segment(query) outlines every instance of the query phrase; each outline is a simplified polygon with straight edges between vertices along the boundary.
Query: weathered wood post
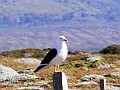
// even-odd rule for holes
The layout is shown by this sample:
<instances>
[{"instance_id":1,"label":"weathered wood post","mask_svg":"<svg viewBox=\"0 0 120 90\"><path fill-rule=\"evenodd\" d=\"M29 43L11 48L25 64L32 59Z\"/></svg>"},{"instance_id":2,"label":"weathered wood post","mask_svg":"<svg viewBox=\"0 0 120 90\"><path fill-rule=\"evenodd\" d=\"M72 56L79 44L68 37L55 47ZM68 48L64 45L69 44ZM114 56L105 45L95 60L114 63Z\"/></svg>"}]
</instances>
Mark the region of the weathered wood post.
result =
<instances>
[{"instance_id":1,"label":"weathered wood post","mask_svg":"<svg viewBox=\"0 0 120 90\"><path fill-rule=\"evenodd\" d=\"M100 90L106 90L106 79L100 79Z\"/></svg>"},{"instance_id":2,"label":"weathered wood post","mask_svg":"<svg viewBox=\"0 0 120 90\"><path fill-rule=\"evenodd\" d=\"M67 78L64 72L54 72L52 78L53 76L53 90L68 90L67 79Z\"/></svg>"}]
</instances>

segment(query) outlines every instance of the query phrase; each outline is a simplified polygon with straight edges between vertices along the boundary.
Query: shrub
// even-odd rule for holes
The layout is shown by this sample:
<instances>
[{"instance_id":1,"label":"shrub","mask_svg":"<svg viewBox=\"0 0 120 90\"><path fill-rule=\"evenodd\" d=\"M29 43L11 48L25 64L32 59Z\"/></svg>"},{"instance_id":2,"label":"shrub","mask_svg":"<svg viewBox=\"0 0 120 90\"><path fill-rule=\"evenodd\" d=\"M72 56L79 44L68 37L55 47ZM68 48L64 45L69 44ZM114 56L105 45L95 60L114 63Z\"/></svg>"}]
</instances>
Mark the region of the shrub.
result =
<instances>
[{"instance_id":1,"label":"shrub","mask_svg":"<svg viewBox=\"0 0 120 90\"><path fill-rule=\"evenodd\" d=\"M120 54L120 45L111 45L101 50L100 53L105 54Z\"/></svg>"},{"instance_id":2,"label":"shrub","mask_svg":"<svg viewBox=\"0 0 120 90\"><path fill-rule=\"evenodd\" d=\"M36 58L43 57L45 55L44 52L39 49L32 48L28 48L26 49L22 49L9 51L2 52L1 55L8 57L13 57L17 58L26 57L32 57Z\"/></svg>"}]
</instances>

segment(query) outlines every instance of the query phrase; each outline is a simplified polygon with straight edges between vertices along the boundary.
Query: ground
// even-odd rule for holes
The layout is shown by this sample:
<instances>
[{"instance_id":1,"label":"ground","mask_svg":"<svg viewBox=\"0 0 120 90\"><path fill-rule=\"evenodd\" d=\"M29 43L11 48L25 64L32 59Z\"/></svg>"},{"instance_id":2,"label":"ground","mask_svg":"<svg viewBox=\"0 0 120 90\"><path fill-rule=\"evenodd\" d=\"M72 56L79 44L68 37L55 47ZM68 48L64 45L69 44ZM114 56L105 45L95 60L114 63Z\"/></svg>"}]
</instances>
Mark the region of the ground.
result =
<instances>
[{"instance_id":1,"label":"ground","mask_svg":"<svg viewBox=\"0 0 120 90\"><path fill-rule=\"evenodd\" d=\"M92 54L88 53L84 53L82 54L72 55L68 55L67 59L66 60L60 67L62 72L64 72L68 78L68 84L69 88L73 89L74 90L99 90L99 85L99 80L95 80L98 84L98 85L84 85L82 86L78 84L82 81L80 81L80 78L86 75L95 74L103 75L104 74L109 74L113 72L119 74L120 74L119 70L116 70L120 68L120 55L104 55L96 53ZM24 80L17 83L11 84L1 84L0 87L1 90L16 90L16 88L23 86L25 86L25 83L34 83L42 81L47 81L48 83L48 85L45 85L41 86L47 89L52 90L52 79L53 67L51 67L41 72L35 73L31 73L39 77L38 79L32 80L34 79L28 80ZM105 58L104 61L108 63L108 64L112 64L115 66L105 69L98 69L95 67L91 67L87 68L87 70L81 67L77 67L73 65L73 66L66 67L65 64L68 65L70 64L68 63L79 62L85 62L84 60L80 60L84 57L88 56L89 55L97 55L101 56ZM0 56L0 64L1 64L5 66L9 67L17 71L28 69L33 69L33 70L39 65L37 64L30 64L15 62L18 58L6 57ZM120 77L107 77L107 85L120 86ZM42 60L42 58L38 58L38 60ZM29 85L31 84L26 84Z\"/></svg>"}]
</instances>

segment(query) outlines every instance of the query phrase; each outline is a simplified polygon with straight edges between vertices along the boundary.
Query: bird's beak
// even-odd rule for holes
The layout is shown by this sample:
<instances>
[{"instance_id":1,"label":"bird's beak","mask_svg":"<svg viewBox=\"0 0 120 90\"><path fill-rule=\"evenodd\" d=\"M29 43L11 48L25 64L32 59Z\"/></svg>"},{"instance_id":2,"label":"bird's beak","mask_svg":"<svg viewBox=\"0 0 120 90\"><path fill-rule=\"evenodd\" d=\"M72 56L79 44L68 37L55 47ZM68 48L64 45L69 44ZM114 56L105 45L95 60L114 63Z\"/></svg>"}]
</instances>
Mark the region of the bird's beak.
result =
<instances>
[{"instance_id":1,"label":"bird's beak","mask_svg":"<svg viewBox=\"0 0 120 90\"><path fill-rule=\"evenodd\" d=\"M65 39L62 41L69 42L67 41L69 40Z\"/></svg>"}]
</instances>

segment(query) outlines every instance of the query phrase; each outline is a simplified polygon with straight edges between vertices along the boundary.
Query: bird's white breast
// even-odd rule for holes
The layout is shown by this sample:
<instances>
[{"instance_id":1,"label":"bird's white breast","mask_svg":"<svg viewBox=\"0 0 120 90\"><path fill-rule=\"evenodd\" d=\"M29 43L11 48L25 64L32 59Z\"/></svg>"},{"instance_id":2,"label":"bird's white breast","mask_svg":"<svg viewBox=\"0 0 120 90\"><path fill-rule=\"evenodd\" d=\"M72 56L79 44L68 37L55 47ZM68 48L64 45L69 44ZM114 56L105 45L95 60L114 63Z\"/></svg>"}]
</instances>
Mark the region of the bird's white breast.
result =
<instances>
[{"instance_id":1,"label":"bird's white breast","mask_svg":"<svg viewBox=\"0 0 120 90\"><path fill-rule=\"evenodd\" d=\"M61 63L66 59L68 51L67 48L66 43L63 48L59 49L61 48L58 49L56 57L54 58L53 59L50 63L51 64L55 65L59 65Z\"/></svg>"}]
</instances>

